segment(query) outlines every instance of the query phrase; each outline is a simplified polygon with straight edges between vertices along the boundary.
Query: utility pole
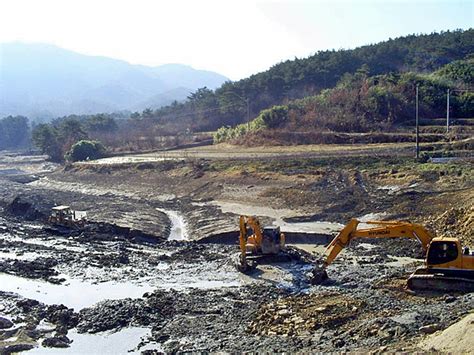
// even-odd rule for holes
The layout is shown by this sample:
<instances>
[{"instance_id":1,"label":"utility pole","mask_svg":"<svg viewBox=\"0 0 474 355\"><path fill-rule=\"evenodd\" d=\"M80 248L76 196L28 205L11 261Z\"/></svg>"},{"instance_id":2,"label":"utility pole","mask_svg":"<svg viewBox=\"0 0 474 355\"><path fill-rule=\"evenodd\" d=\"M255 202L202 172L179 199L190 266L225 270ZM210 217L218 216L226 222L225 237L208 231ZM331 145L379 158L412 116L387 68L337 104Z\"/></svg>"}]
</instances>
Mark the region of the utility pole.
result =
<instances>
[{"instance_id":1,"label":"utility pole","mask_svg":"<svg viewBox=\"0 0 474 355\"><path fill-rule=\"evenodd\" d=\"M419 85L417 82L416 87L416 157L418 160L419 156Z\"/></svg>"},{"instance_id":2,"label":"utility pole","mask_svg":"<svg viewBox=\"0 0 474 355\"><path fill-rule=\"evenodd\" d=\"M449 127L450 123L449 119L450 103L450 90L448 87L447 92L447 105L446 122L446 133L449 133Z\"/></svg>"},{"instance_id":3,"label":"utility pole","mask_svg":"<svg viewBox=\"0 0 474 355\"><path fill-rule=\"evenodd\" d=\"M247 128L249 132L250 130L250 105L249 98L246 98L247 110Z\"/></svg>"}]
</instances>

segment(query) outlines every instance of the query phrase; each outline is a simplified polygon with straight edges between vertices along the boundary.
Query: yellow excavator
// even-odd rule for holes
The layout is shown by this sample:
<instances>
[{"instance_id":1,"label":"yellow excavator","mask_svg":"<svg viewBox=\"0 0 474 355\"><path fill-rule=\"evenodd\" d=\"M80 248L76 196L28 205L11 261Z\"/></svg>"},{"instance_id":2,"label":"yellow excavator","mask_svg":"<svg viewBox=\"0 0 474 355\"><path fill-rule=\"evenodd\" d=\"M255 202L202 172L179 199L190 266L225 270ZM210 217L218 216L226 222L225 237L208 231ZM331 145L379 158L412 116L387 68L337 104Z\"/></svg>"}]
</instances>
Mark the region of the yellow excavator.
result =
<instances>
[{"instance_id":1,"label":"yellow excavator","mask_svg":"<svg viewBox=\"0 0 474 355\"><path fill-rule=\"evenodd\" d=\"M413 238L419 241L426 255L424 267L419 268L408 278L407 287L413 290L443 290L474 291L474 254L470 252L468 247L462 247L459 239L450 237L437 237L422 225L403 221L370 221L362 223L376 226L370 228L358 229L360 221L356 219L352 219L331 242L326 249L325 258L322 267L317 267L313 271L312 283L317 284L328 278L326 269L334 260L343 248L347 246L351 240L358 238Z\"/></svg>"},{"instance_id":2,"label":"yellow excavator","mask_svg":"<svg viewBox=\"0 0 474 355\"><path fill-rule=\"evenodd\" d=\"M285 248L285 237L283 233L281 233L279 227L268 227L262 228L259 221L256 217L241 215L239 221L239 227L240 231L239 240L240 251L239 255L239 259L236 264L237 269L242 272L247 273L254 269L258 262L268 259L276 260L278 255L282 255Z\"/></svg>"}]
</instances>

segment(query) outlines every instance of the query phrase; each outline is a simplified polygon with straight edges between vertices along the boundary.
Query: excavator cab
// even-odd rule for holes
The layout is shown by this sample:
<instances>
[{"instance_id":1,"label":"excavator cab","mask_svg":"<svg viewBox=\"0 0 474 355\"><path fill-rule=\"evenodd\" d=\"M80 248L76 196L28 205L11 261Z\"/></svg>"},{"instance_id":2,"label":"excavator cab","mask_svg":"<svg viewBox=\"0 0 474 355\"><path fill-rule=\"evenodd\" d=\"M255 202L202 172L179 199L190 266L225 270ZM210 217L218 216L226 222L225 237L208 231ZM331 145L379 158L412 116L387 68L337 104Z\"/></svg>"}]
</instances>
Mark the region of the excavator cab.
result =
<instances>
[{"instance_id":1,"label":"excavator cab","mask_svg":"<svg viewBox=\"0 0 474 355\"><path fill-rule=\"evenodd\" d=\"M428 265L436 265L450 263L458 259L459 255L458 245L455 241L433 240L430 245L428 251L426 260Z\"/></svg>"},{"instance_id":2,"label":"excavator cab","mask_svg":"<svg viewBox=\"0 0 474 355\"><path fill-rule=\"evenodd\" d=\"M284 235L280 231L280 227L263 227L262 243L261 248L263 254L276 254L280 252L285 243L284 239Z\"/></svg>"},{"instance_id":3,"label":"excavator cab","mask_svg":"<svg viewBox=\"0 0 474 355\"><path fill-rule=\"evenodd\" d=\"M239 244L240 248L239 259L236 264L238 270L245 273L249 272L255 268L258 262L260 262L266 259L275 259L285 248L285 238L279 227L268 227L262 228L257 218L253 216L240 216L239 222L240 228Z\"/></svg>"},{"instance_id":4,"label":"excavator cab","mask_svg":"<svg viewBox=\"0 0 474 355\"><path fill-rule=\"evenodd\" d=\"M353 218L331 242L326 251L326 256L322 267L315 267L312 273L314 277L310 281L316 285L327 278L326 267L330 265L341 251L347 246L352 239L359 238L410 238L417 239L426 253L425 266L417 269L407 280L407 286L412 290L442 290L468 292L474 291L474 256L463 251L460 239L451 237L438 237L421 225L403 221L370 221L364 222L371 227L358 229L359 221Z\"/></svg>"}]
</instances>

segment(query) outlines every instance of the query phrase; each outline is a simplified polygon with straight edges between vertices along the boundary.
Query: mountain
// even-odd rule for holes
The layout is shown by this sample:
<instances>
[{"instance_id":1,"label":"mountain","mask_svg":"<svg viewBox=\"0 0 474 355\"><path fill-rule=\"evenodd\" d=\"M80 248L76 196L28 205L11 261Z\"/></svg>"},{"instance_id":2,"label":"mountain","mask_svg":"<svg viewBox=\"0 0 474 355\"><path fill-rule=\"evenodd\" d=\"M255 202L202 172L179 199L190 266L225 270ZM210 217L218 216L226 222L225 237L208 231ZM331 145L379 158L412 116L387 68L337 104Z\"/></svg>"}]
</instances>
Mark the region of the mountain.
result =
<instances>
[{"instance_id":1,"label":"mountain","mask_svg":"<svg viewBox=\"0 0 474 355\"><path fill-rule=\"evenodd\" d=\"M142 101L133 107L132 108L133 111L140 111L144 108L150 108L154 110L158 109L164 106L169 105L176 101L180 102L185 100L190 95L193 90L183 87L180 87L164 92L158 94L151 97L146 100Z\"/></svg>"},{"instance_id":2,"label":"mountain","mask_svg":"<svg viewBox=\"0 0 474 355\"><path fill-rule=\"evenodd\" d=\"M0 117L8 115L25 115L32 118L49 116L53 117L71 114L85 114L123 110L143 110L149 104L158 108L161 102L165 104L184 99L183 90L188 93L205 86L212 89L216 88L229 79L217 73L197 69L181 64L171 64L155 67L149 67L141 65L133 65L123 61L104 57L88 56L47 44L6 43L0 45Z\"/></svg>"}]
</instances>

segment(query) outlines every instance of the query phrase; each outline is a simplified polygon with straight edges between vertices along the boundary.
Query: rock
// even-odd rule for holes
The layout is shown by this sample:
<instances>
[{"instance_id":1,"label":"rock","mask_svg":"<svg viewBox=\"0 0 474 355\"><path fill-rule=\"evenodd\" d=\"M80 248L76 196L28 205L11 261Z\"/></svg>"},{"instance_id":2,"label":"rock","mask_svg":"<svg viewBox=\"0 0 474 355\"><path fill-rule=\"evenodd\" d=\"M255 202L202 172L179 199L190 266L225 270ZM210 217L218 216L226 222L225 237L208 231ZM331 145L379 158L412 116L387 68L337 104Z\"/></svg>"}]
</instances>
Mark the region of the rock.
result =
<instances>
[{"instance_id":1,"label":"rock","mask_svg":"<svg viewBox=\"0 0 474 355\"><path fill-rule=\"evenodd\" d=\"M22 217L28 220L40 219L46 217L47 214L44 211L49 210L51 203L45 203L44 199L40 198L37 196L18 196L8 204L5 210L8 214L19 217ZM39 209L45 210L41 211Z\"/></svg>"},{"instance_id":2,"label":"rock","mask_svg":"<svg viewBox=\"0 0 474 355\"><path fill-rule=\"evenodd\" d=\"M440 329L440 325L438 324L432 324L424 326L423 326L419 328L419 331L426 334L431 334L435 332Z\"/></svg>"},{"instance_id":3,"label":"rock","mask_svg":"<svg viewBox=\"0 0 474 355\"><path fill-rule=\"evenodd\" d=\"M17 306L21 308L24 312L28 312L30 310L34 307L38 306L40 303L39 301L30 299L24 299L17 302Z\"/></svg>"},{"instance_id":4,"label":"rock","mask_svg":"<svg viewBox=\"0 0 474 355\"><path fill-rule=\"evenodd\" d=\"M458 299L454 296L450 295L446 295L444 299L445 301L445 303L451 303L456 301Z\"/></svg>"},{"instance_id":5,"label":"rock","mask_svg":"<svg viewBox=\"0 0 474 355\"><path fill-rule=\"evenodd\" d=\"M394 335L395 337L399 337L405 333L405 329L404 328L400 326L396 326L394 329Z\"/></svg>"},{"instance_id":6,"label":"rock","mask_svg":"<svg viewBox=\"0 0 474 355\"><path fill-rule=\"evenodd\" d=\"M280 310L276 313L281 316L287 315L291 313L288 309L283 309L281 310Z\"/></svg>"},{"instance_id":7,"label":"rock","mask_svg":"<svg viewBox=\"0 0 474 355\"><path fill-rule=\"evenodd\" d=\"M34 348L34 345L30 344L25 344L19 343L21 344L17 344L6 346L4 349L0 348L1 352L2 350L1 354L8 354L17 353L30 350Z\"/></svg>"},{"instance_id":8,"label":"rock","mask_svg":"<svg viewBox=\"0 0 474 355\"><path fill-rule=\"evenodd\" d=\"M46 310L47 315L46 318L52 323L57 324L71 328L76 326L79 321L78 314L74 313L73 309L70 309L65 306L61 304L62 305L53 305L49 306Z\"/></svg>"},{"instance_id":9,"label":"rock","mask_svg":"<svg viewBox=\"0 0 474 355\"><path fill-rule=\"evenodd\" d=\"M388 340L392 339L393 336L388 332L383 330L380 330L377 332L377 336L382 340Z\"/></svg>"},{"instance_id":10,"label":"rock","mask_svg":"<svg viewBox=\"0 0 474 355\"><path fill-rule=\"evenodd\" d=\"M4 329L11 328L14 324L14 323L7 319L3 317L0 317L0 329Z\"/></svg>"},{"instance_id":11,"label":"rock","mask_svg":"<svg viewBox=\"0 0 474 355\"><path fill-rule=\"evenodd\" d=\"M67 348L71 342L71 340L64 335L60 336L58 336L44 339L42 343L42 346L46 347L63 348Z\"/></svg>"}]
</instances>

